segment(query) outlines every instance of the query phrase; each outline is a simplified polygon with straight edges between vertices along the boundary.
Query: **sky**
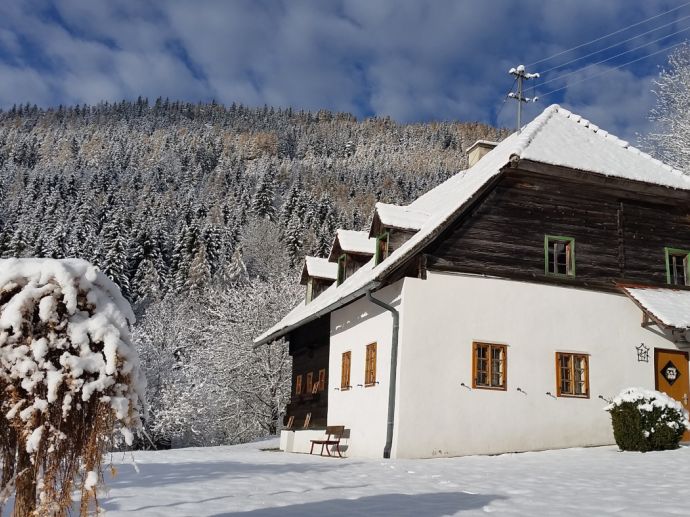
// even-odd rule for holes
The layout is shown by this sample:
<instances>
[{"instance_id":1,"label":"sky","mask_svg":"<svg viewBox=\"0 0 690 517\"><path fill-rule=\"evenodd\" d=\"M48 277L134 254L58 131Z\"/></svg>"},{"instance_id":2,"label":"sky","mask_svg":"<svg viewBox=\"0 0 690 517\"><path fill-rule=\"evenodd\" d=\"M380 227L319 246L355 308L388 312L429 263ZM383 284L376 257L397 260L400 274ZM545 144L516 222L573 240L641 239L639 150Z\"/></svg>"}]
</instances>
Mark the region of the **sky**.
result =
<instances>
[{"instance_id":1,"label":"sky","mask_svg":"<svg viewBox=\"0 0 690 517\"><path fill-rule=\"evenodd\" d=\"M236 102L252 106L268 105L312 110L325 109L352 113L359 118L385 115L404 123L444 120L480 121L514 128L518 103L504 100L514 81L507 70L524 63L530 72L542 72L541 78L527 84L541 100L524 108L526 122L554 101L580 114L613 133L631 139L649 129L648 112L654 104L653 83L667 59L668 48L690 37L690 6L683 0L272 0L223 0L106 0L0 0L0 109L27 102L41 106L162 97L192 101ZM569 52L563 51L621 29L620 33ZM655 15L653 20L625 29Z\"/></svg>"}]
</instances>

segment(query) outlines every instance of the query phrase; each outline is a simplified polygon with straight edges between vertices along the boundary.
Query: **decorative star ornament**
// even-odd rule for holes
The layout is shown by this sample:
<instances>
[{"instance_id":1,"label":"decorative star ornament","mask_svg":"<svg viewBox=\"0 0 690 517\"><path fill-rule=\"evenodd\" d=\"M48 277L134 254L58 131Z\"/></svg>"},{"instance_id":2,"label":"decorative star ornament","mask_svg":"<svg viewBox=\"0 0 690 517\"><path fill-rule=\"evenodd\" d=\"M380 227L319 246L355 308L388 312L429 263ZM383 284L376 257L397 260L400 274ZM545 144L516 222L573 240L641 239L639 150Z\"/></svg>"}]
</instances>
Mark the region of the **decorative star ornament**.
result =
<instances>
[{"instance_id":1,"label":"decorative star ornament","mask_svg":"<svg viewBox=\"0 0 690 517\"><path fill-rule=\"evenodd\" d=\"M637 348L636 346L637 356L638 362L648 362L649 360L649 352L650 348L648 347L643 343L641 343Z\"/></svg>"}]
</instances>

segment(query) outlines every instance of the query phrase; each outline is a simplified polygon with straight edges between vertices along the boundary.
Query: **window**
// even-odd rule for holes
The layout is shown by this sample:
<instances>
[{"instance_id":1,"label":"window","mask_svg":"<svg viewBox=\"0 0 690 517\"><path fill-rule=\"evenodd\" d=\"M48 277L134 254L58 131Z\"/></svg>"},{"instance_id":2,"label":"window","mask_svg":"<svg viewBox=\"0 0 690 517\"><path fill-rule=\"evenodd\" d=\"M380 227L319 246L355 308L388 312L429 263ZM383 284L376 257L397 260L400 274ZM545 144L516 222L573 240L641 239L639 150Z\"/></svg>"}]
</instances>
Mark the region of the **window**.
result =
<instances>
[{"instance_id":1,"label":"window","mask_svg":"<svg viewBox=\"0 0 690 517\"><path fill-rule=\"evenodd\" d=\"M505 390L507 385L506 381L507 363L506 359L507 346L498 344L480 343L475 342L473 345L473 388L480 388Z\"/></svg>"},{"instance_id":2,"label":"window","mask_svg":"<svg viewBox=\"0 0 690 517\"><path fill-rule=\"evenodd\" d=\"M575 241L573 238L552 236L547 235L545 238L545 273L553 275L575 276Z\"/></svg>"},{"instance_id":3,"label":"window","mask_svg":"<svg viewBox=\"0 0 690 517\"><path fill-rule=\"evenodd\" d=\"M306 389L305 393L307 394L311 394L312 393L313 385L313 372L309 372L306 376Z\"/></svg>"},{"instance_id":4,"label":"window","mask_svg":"<svg viewBox=\"0 0 690 517\"><path fill-rule=\"evenodd\" d=\"M325 369L321 369L319 370L318 379L318 391L324 391L325 389L326 377L326 371Z\"/></svg>"},{"instance_id":5,"label":"window","mask_svg":"<svg viewBox=\"0 0 690 517\"><path fill-rule=\"evenodd\" d=\"M690 286L690 251L671 248L665 248L665 255L667 275L667 281L669 284Z\"/></svg>"},{"instance_id":6,"label":"window","mask_svg":"<svg viewBox=\"0 0 690 517\"><path fill-rule=\"evenodd\" d=\"M343 253L338 259L337 283L338 286L345 280L345 276L347 263L347 255Z\"/></svg>"},{"instance_id":7,"label":"window","mask_svg":"<svg viewBox=\"0 0 690 517\"><path fill-rule=\"evenodd\" d=\"M366 350L365 378L365 386L372 386L376 384L376 366L377 344L374 343L367 345Z\"/></svg>"},{"instance_id":8,"label":"window","mask_svg":"<svg viewBox=\"0 0 690 517\"><path fill-rule=\"evenodd\" d=\"M557 392L558 396L564 396L589 398L589 380L588 355L584 354L564 353L556 352L556 358L557 380Z\"/></svg>"},{"instance_id":9,"label":"window","mask_svg":"<svg viewBox=\"0 0 690 517\"><path fill-rule=\"evenodd\" d=\"M302 392L302 384L303 376L299 374L296 378L295 385L295 394L299 396Z\"/></svg>"},{"instance_id":10,"label":"window","mask_svg":"<svg viewBox=\"0 0 690 517\"><path fill-rule=\"evenodd\" d=\"M377 265L388 257L389 239L390 234L387 230L377 237L376 242L376 247L375 264Z\"/></svg>"},{"instance_id":11,"label":"window","mask_svg":"<svg viewBox=\"0 0 690 517\"><path fill-rule=\"evenodd\" d=\"M351 352L347 351L342 354L341 371L341 391L349 390L351 386L350 385L351 359Z\"/></svg>"}]
</instances>

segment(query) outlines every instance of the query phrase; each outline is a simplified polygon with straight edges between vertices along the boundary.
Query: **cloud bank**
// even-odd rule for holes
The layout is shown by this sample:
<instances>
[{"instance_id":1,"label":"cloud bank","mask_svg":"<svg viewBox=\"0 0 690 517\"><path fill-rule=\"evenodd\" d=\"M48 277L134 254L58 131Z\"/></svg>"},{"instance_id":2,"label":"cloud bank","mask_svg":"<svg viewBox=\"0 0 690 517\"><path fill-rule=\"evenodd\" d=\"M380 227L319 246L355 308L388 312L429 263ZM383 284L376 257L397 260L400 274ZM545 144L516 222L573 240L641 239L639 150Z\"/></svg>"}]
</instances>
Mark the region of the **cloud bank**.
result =
<instances>
[{"instance_id":1,"label":"cloud bank","mask_svg":"<svg viewBox=\"0 0 690 517\"><path fill-rule=\"evenodd\" d=\"M388 116L403 122L460 119L514 125L515 104L502 102L513 81L506 71L515 64L532 62L682 4L661 0L566 0L544 2L540 0L387 0L309 1L305 0L169 1L4 0L0 20L0 108L26 102L44 105L91 103L143 96L257 105L292 106L299 109L348 111L358 116ZM527 117L557 101L627 138L645 130L647 113L654 100L649 88L666 56L664 52L627 67L580 83L586 74L557 80L541 89L566 88L528 108ZM671 21L679 22L618 48L545 75L544 81L690 26L680 18L690 14L690 6L614 38L534 67L550 67ZM682 40L690 31L586 71L590 76Z\"/></svg>"}]
</instances>

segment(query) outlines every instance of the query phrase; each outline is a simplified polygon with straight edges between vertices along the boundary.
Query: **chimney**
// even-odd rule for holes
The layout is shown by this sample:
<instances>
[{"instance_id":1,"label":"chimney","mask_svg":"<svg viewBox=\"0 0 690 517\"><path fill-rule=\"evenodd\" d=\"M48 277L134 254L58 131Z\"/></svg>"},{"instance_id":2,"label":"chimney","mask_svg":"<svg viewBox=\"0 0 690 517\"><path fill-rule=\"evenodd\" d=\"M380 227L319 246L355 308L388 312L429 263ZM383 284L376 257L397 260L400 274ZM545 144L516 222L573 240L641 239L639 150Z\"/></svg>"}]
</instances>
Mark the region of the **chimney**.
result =
<instances>
[{"instance_id":1,"label":"chimney","mask_svg":"<svg viewBox=\"0 0 690 517\"><path fill-rule=\"evenodd\" d=\"M468 157L468 167L471 167L477 163L478 161L495 147L498 145L498 142L489 141L485 140L478 140L465 152Z\"/></svg>"}]
</instances>

